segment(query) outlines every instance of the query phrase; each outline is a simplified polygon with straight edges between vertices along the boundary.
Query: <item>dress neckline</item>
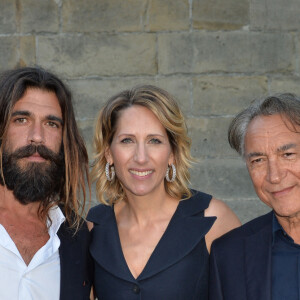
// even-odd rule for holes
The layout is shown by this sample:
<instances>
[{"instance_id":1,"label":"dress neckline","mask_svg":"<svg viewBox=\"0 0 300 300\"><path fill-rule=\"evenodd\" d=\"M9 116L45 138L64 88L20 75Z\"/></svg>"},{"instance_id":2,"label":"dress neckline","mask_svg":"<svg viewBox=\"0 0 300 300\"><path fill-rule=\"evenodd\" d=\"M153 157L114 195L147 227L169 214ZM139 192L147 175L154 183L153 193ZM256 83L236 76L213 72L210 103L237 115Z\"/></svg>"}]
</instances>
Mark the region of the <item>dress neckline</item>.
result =
<instances>
[{"instance_id":1,"label":"dress neckline","mask_svg":"<svg viewBox=\"0 0 300 300\"><path fill-rule=\"evenodd\" d=\"M151 277L175 264L191 252L205 236L212 226L217 217L208 217L204 215L204 210L208 207L212 196L198 191L192 190L192 197L180 202L163 235L156 246L143 270L136 279L134 278L129 270L122 251L118 232L114 214L111 206L101 204L91 209L88 215L87 219L95 224L92 230L92 242L90 248L90 252L97 263L108 272L119 278L136 284Z\"/></svg>"},{"instance_id":2,"label":"dress neckline","mask_svg":"<svg viewBox=\"0 0 300 300\"><path fill-rule=\"evenodd\" d=\"M135 278L131 271L126 260L122 247L120 236L119 232L115 213L114 209L114 205L112 205L113 222L114 228L115 233L117 238L119 250L122 255L122 259L128 271L132 278L137 282L144 272L152 258L155 254L157 251L157 249L161 243L161 242L168 233L170 227L177 215L179 210L179 206L181 205L182 201L183 200L179 200L179 202L171 218L170 219L166 228L152 252L142 270L138 276L136 277Z\"/></svg>"}]
</instances>

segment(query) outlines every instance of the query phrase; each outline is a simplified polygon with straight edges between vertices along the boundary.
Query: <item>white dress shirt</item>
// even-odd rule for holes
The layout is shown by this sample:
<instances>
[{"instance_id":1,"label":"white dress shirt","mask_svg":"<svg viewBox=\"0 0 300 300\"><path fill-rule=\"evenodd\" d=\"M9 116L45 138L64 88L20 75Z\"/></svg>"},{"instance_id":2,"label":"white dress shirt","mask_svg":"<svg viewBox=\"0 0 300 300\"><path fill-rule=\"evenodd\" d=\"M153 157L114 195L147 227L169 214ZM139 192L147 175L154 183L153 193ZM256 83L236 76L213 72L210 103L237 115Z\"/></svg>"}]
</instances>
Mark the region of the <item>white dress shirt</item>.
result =
<instances>
[{"instance_id":1,"label":"white dress shirt","mask_svg":"<svg viewBox=\"0 0 300 300\"><path fill-rule=\"evenodd\" d=\"M48 230L50 238L44 246L38 250L27 267L16 246L3 226L0 223L0 300L58 300L60 293L60 259L58 250L60 245L60 240L56 233L65 219L65 218L60 208L56 206L50 210L49 215L52 223Z\"/></svg>"}]
</instances>

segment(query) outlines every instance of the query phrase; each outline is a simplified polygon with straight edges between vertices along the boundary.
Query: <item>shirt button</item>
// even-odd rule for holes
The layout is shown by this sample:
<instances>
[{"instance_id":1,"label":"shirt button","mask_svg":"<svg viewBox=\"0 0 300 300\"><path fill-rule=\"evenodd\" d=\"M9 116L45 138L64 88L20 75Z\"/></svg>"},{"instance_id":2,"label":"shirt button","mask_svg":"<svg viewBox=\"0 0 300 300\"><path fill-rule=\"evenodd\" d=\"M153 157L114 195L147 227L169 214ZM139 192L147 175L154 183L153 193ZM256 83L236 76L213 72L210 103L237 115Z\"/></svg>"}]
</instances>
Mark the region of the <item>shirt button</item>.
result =
<instances>
[{"instance_id":1,"label":"shirt button","mask_svg":"<svg viewBox=\"0 0 300 300\"><path fill-rule=\"evenodd\" d=\"M133 287L133 291L135 294L139 294L140 293L140 289L138 285L136 285Z\"/></svg>"}]
</instances>

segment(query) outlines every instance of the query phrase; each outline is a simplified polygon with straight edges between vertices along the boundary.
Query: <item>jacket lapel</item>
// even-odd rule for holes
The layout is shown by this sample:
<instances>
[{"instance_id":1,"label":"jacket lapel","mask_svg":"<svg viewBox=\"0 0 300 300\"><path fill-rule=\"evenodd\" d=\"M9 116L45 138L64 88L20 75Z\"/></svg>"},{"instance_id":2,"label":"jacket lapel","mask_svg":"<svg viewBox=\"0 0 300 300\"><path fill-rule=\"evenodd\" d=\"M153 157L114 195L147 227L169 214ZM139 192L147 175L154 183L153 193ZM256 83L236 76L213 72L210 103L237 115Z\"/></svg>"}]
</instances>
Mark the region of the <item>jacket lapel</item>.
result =
<instances>
[{"instance_id":1,"label":"jacket lapel","mask_svg":"<svg viewBox=\"0 0 300 300\"><path fill-rule=\"evenodd\" d=\"M208 206L212 196L199 192L195 192L195 194L189 199L181 201L165 232L151 256L143 271L138 278L138 280L143 280L169 267L177 262L191 252L210 229L215 221L217 217L204 217L204 211Z\"/></svg>"},{"instance_id":2,"label":"jacket lapel","mask_svg":"<svg viewBox=\"0 0 300 300\"><path fill-rule=\"evenodd\" d=\"M216 218L214 217L205 217L191 216L189 217L177 218L170 223L168 228L152 254L143 271L138 278L138 280L143 280L169 267L177 262L193 250L209 230L213 224Z\"/></svg>"},{"instance_id":3,"label":"jacket lapel","mask_svg":"<svg viewBox=\"0 0 300 300\"><path fill-rule=\"evenodd\" d=\"M101 219L99 224L92 229L92 240L98 241L95 243L91 243L90 251L95 261L103 268L107 271L124 280L132 282L136 282L130 271L126 263L122 250L117 227L114 213L113 208L109 207L105 207L106 213L102 215L102 219Z\"/></svg>"},{"instance_id":4,"label":"jacket lapel","mask_svg":"<svg viewBox=\"0 0 300 300\"><path fill-rule=\"evenodd\" d=\"M79 268L82 258L80 256L80 252L76 249L80 249L82 247L74 247L74 244L77 240L76 236L73 236L73 232L71 230L67 225L65 221L61 226L57 234L60 240L59 254L60 258L60 298L65 300L69 299L73 299L72 295L74 295L74 288L78 285L76 281L74 282L72 274L76 274L83 271ZM80 276L81 278L81 274L76 277Z\"/></svg>"},{"instance_id":5,"label":"jacket lapel","mask_svg":"<svg viewBox=\"0 0 300 300\"><path fill-rule=\"evenodd\" d=\"M68 291L72 284L68 275L73 273L72 271L76 263L71 256L72 256L72 246L75 240L75 238L69 238L72 236L71 233L68 233L68 226L67 228L65 221L61 226L57 234L59 236L61 244L59 248L60 262L61 271L60 294L60 299L69 299L69 295Z\"/></svg>"},{"instance_id":6,"label":"jacket lapel","mask_svg":"<svg viewBox=\"0 0 300 300\"><path fill-rule=\"evenodd\" d=\"M268 214L266 219L268 220L263 228L255 234L248 236L245 240L245 263L246 277L247 299L264 300L271 300L271 265L272 227L271 214Z\"/></svg>"}]
</instances>

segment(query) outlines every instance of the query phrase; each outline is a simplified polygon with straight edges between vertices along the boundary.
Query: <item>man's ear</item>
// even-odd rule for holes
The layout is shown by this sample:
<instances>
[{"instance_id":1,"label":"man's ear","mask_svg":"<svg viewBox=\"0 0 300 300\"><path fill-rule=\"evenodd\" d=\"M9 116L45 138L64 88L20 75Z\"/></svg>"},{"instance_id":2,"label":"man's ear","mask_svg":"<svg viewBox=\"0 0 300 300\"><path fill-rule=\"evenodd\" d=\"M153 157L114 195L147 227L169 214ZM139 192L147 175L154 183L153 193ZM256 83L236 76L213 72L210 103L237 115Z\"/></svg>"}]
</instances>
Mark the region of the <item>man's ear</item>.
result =
<instances>
[{"instance_id":1,"label":"man's ear","mask_svg":"<svg viewBox=\"0 0 300 300\"><path fill-rule=\"evenodd\" d=\"M107 161L111 166L113 163L113 159L111 154L110 147L108 146L105 151L105 157Z\"/></svg>"}]
</instances>

